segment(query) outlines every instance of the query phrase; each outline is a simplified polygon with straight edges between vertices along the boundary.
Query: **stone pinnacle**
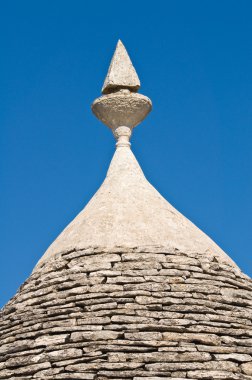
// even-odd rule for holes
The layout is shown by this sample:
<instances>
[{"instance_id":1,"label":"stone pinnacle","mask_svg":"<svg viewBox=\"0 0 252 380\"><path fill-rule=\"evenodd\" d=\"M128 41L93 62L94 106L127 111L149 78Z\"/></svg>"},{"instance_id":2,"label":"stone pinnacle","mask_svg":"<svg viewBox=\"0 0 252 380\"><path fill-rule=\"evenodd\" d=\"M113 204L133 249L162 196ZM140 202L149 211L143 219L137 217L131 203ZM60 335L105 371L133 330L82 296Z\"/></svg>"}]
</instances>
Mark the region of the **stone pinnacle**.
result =
<instances>
[{"instance_id":1,"label":"stone pinnacle","mask_svg":"<svg viewBox=\"0 0 252 380\"><path fill-rule=\"evenodd\" d=\"M109 68L107 76L104 83L102 91L103 95L94 101L92 105L92 110L96 117L111 129L117 141L116 147L130 147L130 142L129 141L133 128L141 122L148 114L152 108L152 104L150 99L142 94L136 93L140 85L140 81L124 46L120 40L119 40Z\"/></svg>"},{"instance_id":2,"label":"stone pinnacle","mask_svg":"<svg viewBox=\"0 0 252 380\"><path fill-rule=\"evenodd\" d=\"M102 89L102 94L107 94L116 91L116 90L126 88L133 92L137 92L140 86L140 81L136 72L133 66L130 58L121 40L119 40L117 44L116 49L112 58L108 72Z\"/></svg>"}]
</instances>

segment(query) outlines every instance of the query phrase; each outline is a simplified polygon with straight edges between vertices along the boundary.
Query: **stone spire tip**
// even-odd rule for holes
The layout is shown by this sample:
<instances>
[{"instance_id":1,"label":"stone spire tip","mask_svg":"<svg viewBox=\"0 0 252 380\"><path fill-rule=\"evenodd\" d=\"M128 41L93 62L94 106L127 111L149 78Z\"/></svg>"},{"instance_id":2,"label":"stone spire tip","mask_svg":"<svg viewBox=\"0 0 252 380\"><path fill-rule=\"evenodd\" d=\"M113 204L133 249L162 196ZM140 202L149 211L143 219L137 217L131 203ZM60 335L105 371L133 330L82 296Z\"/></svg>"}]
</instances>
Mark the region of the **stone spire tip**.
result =
<instances>
[{"instance_id":1,"label":"stone spire tip","mask_svg":"<svg viewBox=\"0 0 252 380\"><path fill-rule=\"evenodd\" d=\"M137 92L140 87L140 81L133 65L125 47L120 39L119 39L113 56L111 61L107 75L102 89L102 93L106 94L114 92L120 89L128 89L132 92Z\"/></svg>"},{"instance_id":2,"label":"stone spire tip","mask_svg":"<svg viewBox=\"0 0 252 380\"><path fill-rule=\"evenodd\" d=\"M97 99L92 104L92 110L96 117L111 129L117 141L116 147L130 147L130 142L129 141L133 128L141 122L148 114L152 108L151 100L145 96L138 93L137 92L140 86L140 81L127 52L120 39L116 47L102 90L103 95Z\"/></svg>"}]
</instances>

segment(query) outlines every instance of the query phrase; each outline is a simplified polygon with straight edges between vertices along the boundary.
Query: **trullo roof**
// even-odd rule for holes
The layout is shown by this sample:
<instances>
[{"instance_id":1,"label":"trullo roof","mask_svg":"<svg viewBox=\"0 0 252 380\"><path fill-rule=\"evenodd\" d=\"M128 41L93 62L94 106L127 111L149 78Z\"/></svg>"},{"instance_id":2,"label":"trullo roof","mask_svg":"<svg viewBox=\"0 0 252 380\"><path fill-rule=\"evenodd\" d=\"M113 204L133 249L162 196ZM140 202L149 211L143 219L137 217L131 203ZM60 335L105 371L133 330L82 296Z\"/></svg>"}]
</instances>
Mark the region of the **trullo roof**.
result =
<instances>
[{"instance_id":1,"label":"trullo roof","mask_svg":"<svg viewBox=\"0 0 252 380\"><path fill-rule=\"evenodd\" d=\"M94 102L92 108L96 116L111 128L117 142L117 148L103 184L88 204L47 250L30 276L2 311L0 322L0 379L27 379L162 380L170 378L175 380L202 379L252 379L252 282L216 244L165 200L146 179L130 148L129 139L133 129L151 110L151 100L137 92L140 82L123 45L119 41L103 89L104 95Z\"/></svg>"}]
</instances>

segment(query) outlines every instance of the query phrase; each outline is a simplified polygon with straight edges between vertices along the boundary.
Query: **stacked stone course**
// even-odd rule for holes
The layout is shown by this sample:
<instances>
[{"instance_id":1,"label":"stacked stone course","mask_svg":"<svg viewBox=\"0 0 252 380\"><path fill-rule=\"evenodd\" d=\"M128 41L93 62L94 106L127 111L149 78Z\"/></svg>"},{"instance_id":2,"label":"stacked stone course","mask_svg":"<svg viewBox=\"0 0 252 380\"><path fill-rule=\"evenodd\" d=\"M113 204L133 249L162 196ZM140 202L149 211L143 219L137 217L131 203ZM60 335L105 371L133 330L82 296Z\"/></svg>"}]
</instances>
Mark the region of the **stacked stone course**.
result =
<instances>
[{"instance_id":1,"label":"stacked stone course","mask_svg":"<svg viewBox=\"0 0 252 380\"><path fill-rule=\"evenodd\" d=\"M162 380L166 378L181 379L252 379L252 281L229 263L220 262L216 256L183 253L178 251L169 252L164 246L138 249L117 248L108 251L97 248L63 253L51 259L33 273L3 310L0 326L1 332L0 361L0 379L88 379L103 380L107 379Z\"/></svg>"}]
</instances>

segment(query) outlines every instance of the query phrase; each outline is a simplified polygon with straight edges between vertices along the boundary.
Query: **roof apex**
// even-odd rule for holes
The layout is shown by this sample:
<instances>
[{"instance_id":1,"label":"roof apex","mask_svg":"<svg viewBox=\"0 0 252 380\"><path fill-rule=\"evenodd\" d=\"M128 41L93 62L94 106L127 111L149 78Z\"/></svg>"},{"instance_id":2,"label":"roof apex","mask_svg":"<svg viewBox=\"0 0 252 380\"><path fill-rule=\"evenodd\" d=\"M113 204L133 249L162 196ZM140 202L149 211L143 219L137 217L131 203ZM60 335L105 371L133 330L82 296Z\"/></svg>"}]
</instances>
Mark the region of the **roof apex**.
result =
<instances>
[{"instance_id":1,"label":"roof apex","mask_svg":"<svg viewBox=\"0 0 252 380\"><path fill-rule=\"evenodd\" d=\"M107 94L113 92L117 89L126 88L133 92L137 92L140 87L140 81L133 65L125 47L121 41L119 40L116 47L114 54L112 58L106 78L103 85L102 92L103 94Z\"/></svg>"},{"instance_id":2,"label":"roof apex","mask_svg":"<svg viewBox=\"0 0 252 380\"><path fill-rule=\"evenodd\" d=\"M80 213L67 227L53 243L38 263L38 267L53 256L67 251L86 249L92 247L102 247L108 250L117 247L144 247L162 246L169 247L169 250L178 250L182 252L194 252L208 256L216 256L221 260L237 267L234 263L214 242L163 198L153 186L146 179L141 168L129 146L125 145L117 147L106 177L102 185L87 205Z\"/></svg>"}]
</instances>

